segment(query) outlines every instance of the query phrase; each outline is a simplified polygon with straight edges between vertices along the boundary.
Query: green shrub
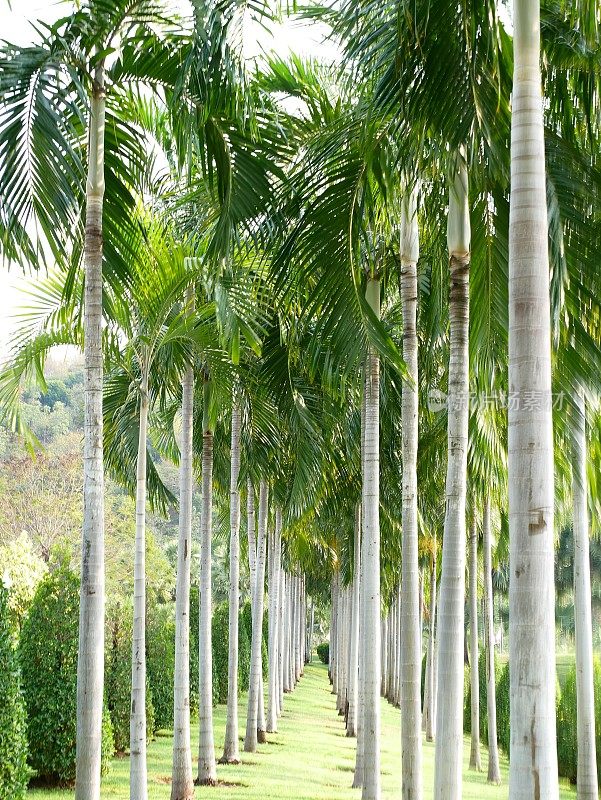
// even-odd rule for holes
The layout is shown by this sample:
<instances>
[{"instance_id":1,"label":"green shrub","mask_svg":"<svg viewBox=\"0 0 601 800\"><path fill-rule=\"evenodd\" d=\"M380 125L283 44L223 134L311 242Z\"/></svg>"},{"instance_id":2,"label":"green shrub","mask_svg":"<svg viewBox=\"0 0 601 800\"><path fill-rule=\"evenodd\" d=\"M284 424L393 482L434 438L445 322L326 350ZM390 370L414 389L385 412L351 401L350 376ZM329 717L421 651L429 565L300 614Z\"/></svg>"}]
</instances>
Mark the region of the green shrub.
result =
<instances>
[{"instance_id":1,"label":"green shrub","mask_svg":"<svg viewBox=\"0 0 601 800\"><path fill-rule=\"evenodd\" d=\"M480 729L480 738L483 743L488 744L488 720L487 697L486 666L486 652L482 651L479 658L479 707ZM468 670L468 683L465 697L464 714L464 729L465 733L471 733L471 683L469 679L469 668ZM495 658L495 687L499 682L503 668L498 658Z\"/></svg>"},{"instance_id":2,"label":"green shrub","mask_svg":"<svg viewBox=\"0 0 601 800\"><path fill-rule=\"evenodd\" d=\"M316 651L319 659L322 663L327 665L329 662L329 642L323 642L317 646Z\"/></svg>"},{"instance_id":3,"label":"green shrub","mask_svg":"<svg viewBox=\"0 0 601 800\"><path fill-rule=\"evenodd\" d=\"M157 604L148 611L147 618L146 642L147 668L147 676L151 694L154 711L154 731L167 728L172 728L174 713L174 697L173 693L175 666L175 637L174 604Z\"/></svg>"},{"instance_id":4,"label":"green shrub","mask_svg":"<svg viewBox=\"0 0 601 800\"><path fill-rule=\"evenodd\" d=\"M214 704L227 702L228 680L229 616L229 607L227 601L218 605L213 611L212 624L213 700ZM249 683L250 667L251 634L252 626L250 612L250 603L246 602L240 611L239 616L238 643L238 686L239 692L247 690ZM198 642L199 625L198 586L193 586L191 591L190 608L190 672L191 704L196 711L198 707L199 658ZM266 650L264 644L264 656L266 664Z\"/></svg>"},{"instance_id":5,"label":"green shrub","mask_svg":"<svg viewBox=\"0 0 601 800\"><path fill-rule=\"evenodd\" d=\"M0 580L0 797L4 800L20 800L24 799L30 773L27 764L27 745L25 707L20 687L20 674L18 661L14 646L14 635L7 589Z\"/></svg>"},{"instance_id":6,"label":"green shrub","mask_svg":"<svg viewBox=\"0 0 601 800\"><path fill-rule=\"evenodd\" d=\"M23 690L27 713L28 740L32 745L28 761L38 777L50 782L66 784L75 778L76 705L79 604L79 579L71 570L61 568L46 576L38 586L22 629L19 650ZM112 731L109 714L105 708L103 721L102 761L103 773L108 769L113 750Z\"/></svg>"},{"instance_id":7,"label":"green shrub","mask_svg":"<svg viewBox=\"0 0 601 800\"><path fill-rule=\"evenodd\" d=\"M264 610L263 629L262 644L261 648L262 652L262 658L263 676L267 678L268 668L268 623L267 614ZM252 613L251 604L248 599L244 604L241 611L241 615L246 631L250 648L252 645ZM243 688L248 688L248 680Z\"/></svg>"},{"instance_id":8,"label":"green shrub","mask_svg":"<svg viewBox=\"0 0 601 800\"><path fill-rule=\"evenodd\" d=\"M508 755L510 748L510 709L509 705L510 699L509 664L507 661L502 669L496 688L497 728L498 744Z\"/></svg>"},{"instance_id":9,"label":"green shrub","mask_svg":"<svg viewBox=\"0 0 601 800\"><path fill-rule=\"evenodd\" d=\"M558 767L560 776L567 778L575 784L577 776L577 711L576 688L576 669L575 664L568 671L558 707L557 722ZM594 666L595 723L595 734L597 751L601 753L601 663L595 657ZM601 781L601 762L598 758L597 766L599 778Z\"/></svg>"},{"instance_id":10,"label":"green shrub","mask_svg":"<svg viewBox=\"0 0 601 800\"><path fill-rule=\"evenodd\" d=\"M130 732L131 678L133 609L130 603L124 607L119 605L112 609L108 619L106 641L105 686L105 695L112 722L115 749L119 752L125 752L129 749ZM147 677L146 703L147 737L151 738L155 728L151 686Z\"/></svg>"}]
</instances>

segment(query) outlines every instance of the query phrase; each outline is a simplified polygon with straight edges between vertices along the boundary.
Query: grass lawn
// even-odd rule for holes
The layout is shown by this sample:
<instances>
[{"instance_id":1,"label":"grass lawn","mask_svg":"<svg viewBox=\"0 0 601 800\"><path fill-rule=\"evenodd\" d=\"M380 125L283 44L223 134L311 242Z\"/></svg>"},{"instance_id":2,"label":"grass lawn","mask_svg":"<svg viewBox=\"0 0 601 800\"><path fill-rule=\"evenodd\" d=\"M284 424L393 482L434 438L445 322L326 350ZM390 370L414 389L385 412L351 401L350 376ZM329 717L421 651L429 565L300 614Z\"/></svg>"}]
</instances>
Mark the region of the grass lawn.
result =
<instances>
[{"instance_id":1,"label":"grass lawn","mask_svg":"<svg viewBox=\"0 0 601 800\"><path fill-rule=\"evenodd\" d=\"M196 798L216 797L225 800L345 800L360 797L360 791L350 789L354 767L355 740L346 738L342 719L336 716L334 698L330 692L325 665L308 665L304 676L294 693L285 697L285 712L279 723L280 733L269 735L269 742L260 746L256 754L242 754L242 764L235 766L218 766L218 777L222 784L216 788L196 788ZM401 797L400 772L400 712L382 701L382 772L383 800ZM166 733L149 744L148 755L149 799L154 800L170 800L171 736ZM507 798L507 761L502 759L503 784L499 787L487 786L485 772L478 774L468 771L469 742L465 739L463 800L499 800ZM113 760L111 772L103 781L102 797L127 800L129 796L128 758ZM425 797L432 797L434 754L434 744L424 744L424 781ZM215 735L218 758L221 753L225 724L225 706L219 706L215 711ZM30 790L30 800L65 800L74 794L68 791ZM240 703L240 736L244 734L245 700L243 696ZM575 791L564 785L561 791L562 800L576 797ZM197 730L193 726L193 754L197 744ZM487 754L483 748L483 764L486 769Z\"/></svg>"}]
</instances>

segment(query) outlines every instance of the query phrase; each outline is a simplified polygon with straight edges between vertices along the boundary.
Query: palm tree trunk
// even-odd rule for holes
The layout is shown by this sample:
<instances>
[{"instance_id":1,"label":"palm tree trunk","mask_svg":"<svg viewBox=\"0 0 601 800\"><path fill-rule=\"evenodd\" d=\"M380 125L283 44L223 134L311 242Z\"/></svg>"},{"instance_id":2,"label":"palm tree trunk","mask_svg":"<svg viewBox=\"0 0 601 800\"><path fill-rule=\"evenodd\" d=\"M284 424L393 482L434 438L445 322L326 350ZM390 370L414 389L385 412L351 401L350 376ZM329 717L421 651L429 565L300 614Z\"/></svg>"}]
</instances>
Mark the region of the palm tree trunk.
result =
<instances>
[{"instance_id":1,"label":"palm tree trunk","mask_svg":"<svg viewBox=\"0 0 601 800\"><path fill-rule=\"evenodd\" d=\"M572 463L573 467L574 539L574 599L576 654L577 726L577 800L598 800L597 762L595 734L595 714L592 635L588 508L587 460L585 431L586 409L584 395L580 390L575 396L573 447Z\"/></svg>"},{"instance_id":2,"label":"palm tree trunk","mask_svg":"<svg viewBox=\"0 0 601 800\"><path fill-rule=\"evenodd\" d=\"M104 558L104 489L102 391L103 386L102 317L103 203L105 186L104 169L105 91L104 62L101 58L96 65L90 103L88 170L86 189L86 220L84 250L85 279L84 318L84 440L83 511L77 687L76 785L75 792L76 800L100 800L100 785L104 668L104 615L105 593Z\"/></svg>"},{"instance_id":3,"label":"palm tree trunk","mask_svg":"<svg viewBox=\"0 0 601 800\"><path fill-rule=\"evenodd\" d=\"M383 616L380 621L380 649L381 647L380 658L381 667L380 674L380 694L383 698L387 696L388 674L388 654L389 650L388 645L388 616Z\"/></svg>"},{"instance_id":4,"label":"palm tree trunk","mask_svg":"<svg viewBox=\"0 0 601 800\"><path fill-rule=\"evenodd\" d=\"M286 599L285 595L286 579L286 574L280 562L279 579L279 602L278 649L278 693L279 697L278 708L278 714L280 717L283 712L284 696L284 687L285 645L286 623L285 619L286 609Z\"/></svg>"},{"instance_id":5,"label":"palm tree trunk","mask_svg":"<svg viewBox=\"0 0 601 800\"><path fill-rule=\"evenodd\" d=\"M444 529L440 602L439 606L437 730L435 753L435 800L462 800L463 701L464 663L463 664L466 535L465 516L468 432L469 252L470 245L467 168L463 156L459 154L449 195L448 240L451 285L449 306L450 326L450 353L448 387L448 458L446 482L446 509Z\"/></svg>"},{"instance_id":6,"label":"palm tree trunk","mask_svg":"<svg viewBox=\"0 0 601 800\"><path fill-rule=\"evenodd\" d=\"M240 496L238 485L240 466L241 411L238 399L234 397L232 403L230 473L230 524L229 619L228 678L227 714L225 736L224 751L219 763L237 764L240 760L238 741L238 631L239 609L239 580L240 566L239 562Z\"/></svg>"},{"instance_id":7,"label":"palm tree trunk","mask_svg":"<svg viewBox=\"0 0 601 800\"><path fill-rule=\"evenodd\" d=\"M254 595L256 580L256 545L255 522L254 488L250 477L247 481L247 534L250 582L251 608L254 607Z\"/></svg>"},{"instance_id":8,"label":"palm tree trunk","mask_svg":"<svg viewBox=\"0 0 601 800\"><path fill-rule=\"evenodd\" d=\"M551 350L548 245L542 93L540 65L540 0L514 0L514 69L511 144L511 191L509 237L509 374L508 457L510 560L510 723L511 727L509 800L555 800L558 796L555 703L554 528L554 466L551 397ZM538 400L533 404L527 400L533 396Z\"/></svg>"},{"instance_id":9,"label":"palm tree trunk","mask_svg":"<svg viewBox=\"0 0 601 800\"><path fill-rule=\"evenodd\" d=\"M190 800L193 796L193 784L190 730L189 644L190 626L189 620L192 519L193 470L192 459L194 382L193 367L188 367L182 379L182 422L180 466L179 523L177 574L176 582L174 700L174 731L171 800Z\"/></svg>"},{"instance_id":10,"label":"palm tree trunk","mask_svg":"<svg viewBox=\"0 0 601 800\"><path fill-rule=\"evenodd\" d=\"M469 767L477 771L481 771L480 739L479 682L479 647L478 643L477 592L478 563L477 556L477 527L474 513L470 533L469 587L469 595L470 613L469 617L470 629L470 669L471 705L470 709L471 715L471 745Z\"/></svg>"},{"instance_id":11,"label":"palm tree trunk","mask_svg":"<svg viewBox=\"0 0 601 800\"><path fill-rule=\"evenodd\" d=\"M484 584L485 596L485 637L486 659L488 732L488 783L499 784L501 779L500 772L497 736L495 668L493 605L491 540L490 497L484 496L483 525Z\"/></svg>"},{"instance_id":12,"label":"palm tree trunk","mask_svg":"<svg viewBox=\"0 0 601 800\"><path fill-rule=\"evenodd\" d=\"M401 223L401 296L403 320L403 356L407 369L409 380L404 382L402 395L402 515L401 636L401 670L402 792L403 800L421 800L422 795L421 708L421 631L418 544L417 467L418 437L418 348L416 324L417 320L417 263L419 255L417 214L417 197L414 189L403 201Z\"/></svg>"},{"instance_id":13,"label":"palm tree trunk","mask_svg":"<svg viewBox=\"0 0 601 800\"><path fill-rule=\"evenodd\" d=\"M213 434L209 422L210 381L205 378L204 389L202 468L201 544L200 561L199 634L199 726L198 785L215 785L217 780L214 744L212 702L212 639L211 618L212 608L211 565L212 523Z\"/></svg>"},{"instance_id":14,"label":"palm tree trunk","mask_svg":"<svg viewBox=\"0 0 601 800\"><path fill-rule=\"evenodd\" d=\"M259 696L262 686L262 670L261 653L264 585L268 494L268 489L265 481L261 479L259 497L259 512L257 538L256 578L255 589L255 600L253 606L253 616L251 654L251 670L248 703L246 731L244 746L244 752L256 752L258 740L258 730Z\"/></svg>"},{"instance_id":15,"label":"palm tree trunk","mask_svg":"<svg viewBox=\"0 0 601 800\"><path fill-rule=\"evenodd\" d=\"M347 736L352 737L356 736L356 728L358 697L358 669L359 647L359 627L360 557L361 535L361 506L358 502L355 508L353 577L352 588L352 622L350 652L349 697L349 709L347 723Z\"/></svg>"},{"instance_id":16,"label":"palm tree trunk","mask_svg":"<svg viewBox=\"0 0 601 800\"><path fill-rule=\"evenodd\" d=\"M365 625L363 635L369 646L365 648L364 704L363 775L362 800L380 800L380 704L379 699L380 677L380 547L379 512L379 357L371 347L367 359L365 390L365 419L363 497L364 515L364 553L363 557L365 593ZM380 281L370 276L367 283L366 297L372 310L379 316L380 310Z\"/></svg>"},{"instance_id":17,"label":"palm tree trunk","mask_svg":"<svg viewBox=\"0 0 601 800\"><path fill-rule=\"evenodd\" d=\"M267 721L267 732L277 732L277 705L278 683L277 677L279 670L279 616L277 612L279 604L279 589L280 577L282 517L280 508L276 506L275 517L275 529L273 539L274 544L271 580L269 586L269 618L270 628L269 651L269 697Z\"/></svg>"},{"instance_id":18,"label":"palm tree trunk","mask_svg":"<svg viewBox=\"0 0 601 800\"><path fill-rule=\"evenodd\" d=\"M430 615L426 678L427 684L425 691L424 712L426 741L434 741L434 733L436 688L435 674L436 670L436 620L437 598L437 575L436 556L434 552L432 564L430 586Z\"/></svg>"},{"instance_id":19,"label":"palm tree trunk","mask_svg":"<svg viewBox=\"0 0 601 800\"><path fill-rule=\"evenodd\" d=\"M132 644L131 697L130 716L130 800L145 800L147 793L146 724L146 666L145 623L146 602L145 591L145 516L146 494L146 461L148 406L148 382L145 376L142 381L140 399L138 452L137 457L136 510L135 552L134 561L134 598Z\"/></svg>"}]
</instances>

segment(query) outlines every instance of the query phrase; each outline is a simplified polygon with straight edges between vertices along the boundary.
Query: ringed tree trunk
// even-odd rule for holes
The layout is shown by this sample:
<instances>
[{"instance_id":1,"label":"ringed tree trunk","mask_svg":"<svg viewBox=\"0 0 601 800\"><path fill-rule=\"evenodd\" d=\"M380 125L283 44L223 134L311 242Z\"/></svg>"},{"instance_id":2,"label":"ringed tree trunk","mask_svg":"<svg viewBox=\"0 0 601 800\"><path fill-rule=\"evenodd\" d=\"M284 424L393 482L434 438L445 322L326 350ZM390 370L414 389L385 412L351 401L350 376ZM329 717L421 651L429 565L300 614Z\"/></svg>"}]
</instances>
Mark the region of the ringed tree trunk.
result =
<instances>
[{"instance_id":1,"label":"ringed tree trunk","mask_svg":"<svg viewBox=\"0 0 601 800\"><path fill-rule=\"evenodd\" d=\"M281 544L282 516L280 508L276 506L275 515L275 531L272 539L273 545L271 580L269 587L269 609L270 635L268 660L269 672L269 696L267 720L267 732L277 732L278 681L279 663L279 619L277 611L279 604L279 591L281 560Z\"/></svg>"},{"instance_id":2,"label":"ringed tree trunk","mask_svg":"<svg viewBox=\"0 0 601 800\"><path fill-rule=\"evenodd\" d=\"M510 560L510 763L509 800L558 800L555 700L554 529L554 465L551 396L551 353L548 246L542 94L540 64L540 0L514 0L514 67L511 144L511 192L509 234L509 374L508 465Z\"/></svg>"},{"instance_id":3,"label":"ringed tree trunk","mask_svg":"<svg viewBox=\"0 0 601 800\"><path fill-rule=\"evenodd\" d=\"M448 457L446 483L446 499L439 612L437 713L435 759L435 800L461 800L462 791L463 707L464 661L463 657L464 625L466 527L465 520L468 431L468 372L470 227L468 197L468 175L464 152L458 152L450 189L447 238L450 260L450 353L448 387Z\"/></svg>"},{"instance_id":4,"label":"ringed tree trunk","mask_svg":"<svg viewBox=\"0 0 601 800\"><path fill-rule=\"evenodd\" d=\"M130 800L145 800L147 793L146 722L146 654L145 631L146 620L145 565L145 529L147 438L148 410L148 378L145 374L142 379L140 391L139 432L137 463L135 553L134 558L134 590L132 647L130 726Z\"/></svg>"},{"instance_id":5,"label":"ringed tree trunk","mask_svg":"<svg viewBox=\"0 0 601 800\"><path fill-rule=\"evenodd\" d=\"M380 768L380 703L379 698L380 678L380 547L379 508L379 357L371 346L368 353L365 386L365 420L363 494L364 519L363 532L364 549L363 560L364 599L365 605L364 614L365 626L362 634L365 640L364 659L364 696L363 719L364 724L363 747L363 775L362 800L379 800L381 791ZM368 276L366 298L373 312L379 317L380 311L380 279Z\"/></svg>"},{"instance_id":6,"label":"ringed tree trunk","mask_svg":"<svg viewBox=\"0 0 601 800\"><path fill-rule=\"evenodd\" d=\"M356 725L358 705L358 665L359 643L360 567L361 527L361 504L357 503L355 510L354 539L354 564L352 588L352 618L349 671L349 706L347 724L347 736L352 737L356 736Z\"/></svg>"},{"instance_id":7,"label":"ringed tree trunk","mask_svg":"<svg viewBox=\"0 0 601 800\"><path fill-rule=\"evenodd\" d=\"M434 741L435 704L436 692L435 672L436 668L436 620L437 598L437 575L436 552L436 538L434 544L434 553L432 561L430 584L429 634L427 654L426 679L424 706L424 726L426 741Z\"/></svg>"},{"instance_id":8,"label":"ringed tree trunk","mask_svg":"<svg viewBox=\"0 0 601 800\"><path fill-rule=\"evenodd\" d=\"M469 589L469 599L470 611L469 615L470 633L470 649L471 729L471 745L469 767L477 771L481 771L480 737L479 684L479 657L478 634L478 611L477 588L478 565L477 550L477 527L474 513L470 531Z\"/></svg>"},{"instance_id":9,"label":"ringed tree trunk","mask_svg":"<svg viewBox=\"0 0 601 800\"><path fill-rule=\"evenodd\" d=\"M238 398L234 396L232 402L230 472L230 549L229 624L227 712L224 751L219 763L236 764L240 762L238 739L238 631L239 609L239 579L240 567L239 563L240 497L238 485L240 465L241 410Z\"/></svg>"},{"instance_id":10,"label":"ringed tree trunk","mask_svg":"<svg viewBox=\"0 0 601 800\"><path fill-rule=\"evenodd\" d=\"M410 379L402 384L402 561L400 614L401 618L400 669L401 676L402 800L422 800L421 695L421 630L418 534L417 457L418 447L418 398L417 283L417 263L419 255L417 208L417 194L415 189L403 198L401 214L401 294L403 325L403 356Z\"/></svg>"},{"instance_id":11,"label":"ringed tree trunk","mask_svg":"<svg viewBox=\"0 0 601 800\"><path fill-rule=\"evenodd\" d=\"M580 390L575 397L572 465L573 469L574 539L574 595L575 617L577 710L577 800L598 800L597 762L595 732L595 716L590 571L588 509L587 461L585 428L586 410L584 395Z\"/></svg>"},{"instance_id":12,"label":"ringed tree trunk","mask_svg":"<svg viewBox=\"0 0 601 800\"><path fill-rule=\"evenodd\" d=\"M77 685L76 783L75 800L100 800L100 784L104 669L104 615L105 593L104 554L103 400L102 308L103 210L104 191L105 81L104 62L101 58L95 67L90 103L88 165L86 188L86 221L84 247L85 286L84 307L84 428L83 511Z\"/></svg>"},{"instance_id":13,"label":"ringed tree trunk","mask_svg":"<svg viewBox=\"0 0 601 800\"><path fill-rule=\"evenodd\" d=\"M488 772L487 779L489 783L496 784L501 783L497 737L495 667L493 604L491 538L491 515L490 498L486 495L484 499L483 526L484 576L485 604L485 638L486 660L487 698L488 730Z\"/></svg>"},{"instance_id":14,"label":"ringed tree trunk","mask_svg":"<svg viewBox=\"0 0 601 800\"><path fill-rule=\"evenodd\" d=\"M199 619L199 748L197 785L215 785L217 781L213 727L212 698L212 641L211 618L212 607L211 568L212 512L213 434L209 420L210 386L210 379L205 376L204 387L203 438L202 459L202 480L201 533Z\"/></svg>"},{"instance_id":15,"label":"ringed tree trunk","mask_svg":"<svg viewBox=\"0 0 601 800\"><path fill-rule=\"evenodd\" d=\"M261 479L259 495L259 511L257 545L255 600L253 606L253 616L251 654L251 668L247 715L246 732L244 746L244 752L256 752L259 734L258 729L259 696L262 686L262 670L261 653L264 585L265 569L265 546L267 522L268 488L265 481Z\"/></svg>"},{"instance_id":16,"label":"ringed tree trunk","mask_svg":"<svg viewBox=\"0 0 601 800\"><path fill-rule=\"evenodd\" d=\"M171 800L190 800L193 796L193 782L190 731L190 704L189 649L190 625L189 616L192 531L192 503L193 481L192 447L193 431L194 373L191 366L186 369L182 381L182 429L180 447L179 527L176 583L174 701L174 731Z\"/></svg>"}]
</instances>

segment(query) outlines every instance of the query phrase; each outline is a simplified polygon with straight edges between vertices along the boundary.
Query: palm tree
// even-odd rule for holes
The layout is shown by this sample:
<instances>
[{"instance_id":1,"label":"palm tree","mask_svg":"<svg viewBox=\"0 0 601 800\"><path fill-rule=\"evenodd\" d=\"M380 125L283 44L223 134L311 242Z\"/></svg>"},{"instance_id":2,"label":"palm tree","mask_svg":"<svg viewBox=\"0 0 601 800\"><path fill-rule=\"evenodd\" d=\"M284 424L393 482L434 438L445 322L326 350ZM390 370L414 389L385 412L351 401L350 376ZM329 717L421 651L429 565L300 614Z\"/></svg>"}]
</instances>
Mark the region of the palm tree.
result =
<instances>
[{"instance_id":1,"label":"palm tree","mask_svg":"<svg viewBox=\"0 0 601 800\"><path fill-rule=\"evenodd\" d=\"M481 772L480 740L479 677L478 615L478 537L475 515L473 511L470 529L469 544L469 623L470 629L469 652L470 656L471 720L471 745L469 767Z\"/></svg>"},{"instance_id":2,"label":"palm tree","mask_svg":"<svg viewBox=\"0 0 601 800\"><path fill-rule=\"evenodd\" d=\"M422 792L420 688L421 684L421 636L419 590L417 474L418 430L418 413L417 264L419 256L419 239L416 190L414 189L403 198L401 213L401 297L403 316L403 357L409 374L402 391L403 468L402 533L402 568L401 639L400 643L401 667L402 784L404 797L420 800Z\"/></svg>"},{"instance_id":3,"label":"palm tree","mask_svg":"<svg viewBox=\"0 0 601 800\"><path fill-rule=\"evenodd\" d=\"M514 0L514 70L511 145L511 188L509 245L509 393L516 401L509 404L509 448L510 615L510 681L511 735L509 797L513 800L537 796L544 800L558 797L555 707L554 558L553 554L554 514L553 440L551 406L551 354L544 139L540 55L540 6L538 0ZM536 409L524 401L529 392L537 398Z\"/></svg>"},{"instance_id":4,"label":"palm tree","mask_svg":"<svg viewBox=\"0 0 601 800\"><path fill-rule=\"evenodd\" d=\"M239 763L238 730L238 629L239 607L239 539L240 517L240 495L238 485L240 466L240 440L241 410L238 398L234 396L232 401L230 475L230 569L229 624L228 675L228 702L224 751L219 763Z\"/></svg>"},{"instance_id":5,"label":"palm tree","mask_svg":"<svg viewBox=\"0 0 601 800\"><path fill-rule=\"evenodd\" d=\"M91 0L81 9L48 29L39 45L21 48L5 44L0 90L7 113L3 115L0 133L4 155L0 180L4 205L0 225L9 256L35 265L41 263L45 244L59 264L83 256L85 274L84 321L84 506L82 536L78 674L76 798L99 798L100 780L104 638L104 552L102 388L103 374L101 324L102 320L103 256L107 251L111 256L107 274L109 282L127 274L128 236L131 232L127 209L132 210L131 169L133 162L144 163L143 150L111 110L112 131L107 134L107 98L117 89L112 77L124 72L122 58L128 47L121 49L116 64L107 71L104 60L116 41L126 45L133 37L144 38L149 49L160 41L147 23L156 21L161 26L165 19L156 3L117 1L110 4ZM31 238L27 228L32 219L41 233L40 241ZM105 140L110 144L110 161L105 163ZM82 158L82 143L87 137L87 147ZM64 242L71 242L71 252L65 251ZM85 204L85 228L80 213Z\"/></svg>"},{"instance_id":6,"label":"palm tree","mask_svg":"<svg viewBox=\"0 0 601 800\"><path fill-rule=\"evenodd\" d=\"M205 369L203 376L202 462L201 551L200 556L199 605L199 740L197 785L215 785L217 781L213 726L212 655L211 622L212 611L211 548L212 537L213 477L213 431L211 385L210 373Z\"/></svg>"},{"instance_id":7,"label":"palm tree","mask_svg":"<svg viewBox=\"0 0 601 800\"><path fill-rule=\"evenodd\" d=\"M450 189L447 233L451 282L449 306L450 328L448 406L448 457L446 487L446 502L438 624L438 672L435 771L435 800L457 800L461 797L463 676L463 655L466 529L465 518L468 434L468 369L470 222L468 198L468 174L465 152L460 151L454 164Z\"/></svg>"},{"instance_id":8,"label":"palm tree","mask_svg":"<svg viewBox=\"0 0 601 800\"><path fill-rule=\"evenodd\" d=\"M486 665L487 698L488 734L488 770L487 779L489 783L497 784L501 781L500 774L497 735L496 708L495 655L495 643L493 610L491 524L491 505L489 496L485 496L484 501L483 524L484 578L485 604L485 643Z\"/></svg>"},{"instance_id":9,"label":"palm tree","mask_svg":"<svg viewBox=\"0 0 601 800\"><path fill-rule=\"evenodd\" d=\"M259 735L259 694L262 690L261 671L261 653L264 587L267 516L268 512L268 487L266 482L263 478L260 482L259 495L259 512L257 537L256 577L254 595L251 652L251 666L246 731L244 746L245 752L255 752Z\"/></svg>"},{"instance_id":10,"label":"palm tree","mask_svg":"<svg viewBox=\"0 0 601 800\"><path fill-rule=\"evenodd\" d=\"M588 490L586 456L586 404L582 390L575 393L572 467L573 471L574 535L574 606L576 653L577 726L577 787L579 800L587 800L598 797L597 760L596 751L591 604L591 593L588 518Z\"/></svg>"}]
</instances>

